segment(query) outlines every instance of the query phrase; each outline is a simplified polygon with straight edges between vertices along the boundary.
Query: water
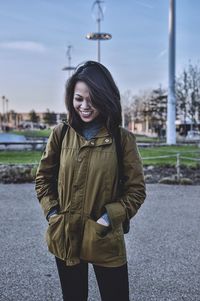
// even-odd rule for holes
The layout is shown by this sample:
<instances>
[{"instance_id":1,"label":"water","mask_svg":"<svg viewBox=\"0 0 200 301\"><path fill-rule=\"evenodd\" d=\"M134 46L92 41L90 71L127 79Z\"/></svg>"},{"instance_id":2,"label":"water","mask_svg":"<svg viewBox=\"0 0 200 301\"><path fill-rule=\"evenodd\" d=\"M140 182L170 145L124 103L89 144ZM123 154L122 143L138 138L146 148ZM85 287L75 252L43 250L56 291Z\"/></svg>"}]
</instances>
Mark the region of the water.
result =
<instances>
[{"instance_id":1,"label":"water","mask_svg":"<svg viewBox=\"0 0 200 301\"><path fill-rule=\"evenodd\" d=\"M18 142L25 142L27 141L25 136L21 135L13 134L4 133L0 133L0 143Z\"/></svg>"},{"instance_id":2,"label":"water","mask_svg":"<svg viewBox=\"0 0 200 301\"><path fill-rule=\"evenodd\" d=\"M21 144L17 145L11 143L14 142L14 143L21 142L19 143L27 142L27 140L25 136L21 135L5 133L0 133L0 143L3 143L1 144L0 145L0 150L31 150L32 148L32 146L31 145ZM2 144L5 143L10 143L12 144L6 145Z\"/></svg>"}]
</instances>

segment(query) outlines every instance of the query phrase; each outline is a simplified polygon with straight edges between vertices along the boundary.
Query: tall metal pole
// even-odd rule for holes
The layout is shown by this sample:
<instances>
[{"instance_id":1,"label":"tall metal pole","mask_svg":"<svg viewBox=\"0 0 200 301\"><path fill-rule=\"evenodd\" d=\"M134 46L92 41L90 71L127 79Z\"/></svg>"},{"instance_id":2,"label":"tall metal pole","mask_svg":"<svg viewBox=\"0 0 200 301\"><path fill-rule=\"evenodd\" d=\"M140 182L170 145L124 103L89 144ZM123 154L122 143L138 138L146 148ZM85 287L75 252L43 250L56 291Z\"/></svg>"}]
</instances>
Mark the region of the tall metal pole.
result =
<instances>
[{"instance_id":1,"label":"tall metal pole","mask_svg":"<svg viewBox=\"0 0 200 301\"><path fill-rule=\"evenodd\" d=\"M100 39L98 39L97 41L98 45L97 43L98 50L97 52L98 54L98 62L102 61L101 60L100 47ZM101 32L100 25L101 20L99 16L97 20L98 26L98 33L100 33Z\"/></svg>"},{"instance_id":2,"label":"tall metal pole","mask_svg":"<svg viewBox=\"0 0 200 301\"><path fill-rule=\"evenodd\" d=\"M97 32L89 33L86 36L87 39L92 40L97 40L97 61L100 62L101 60L101 40L110 40L112 37L112 35L108 33L102 33L101 30L101 21L102 21L104 17L103 10L101 6L101 3L105 1L100 0L96 0L93 4L92 9L93 11L96 7L95 17L97 24Z\"/></svg>"},{"instance_id":3,"label":"tall metal pole","mask_svg":"<svg viewBox=\"0 0 200 301\"><path fill-rule=\"evenodd\" d=\"M68 65L69 69L68 72L70 78L71 75L71 69L70 71L71 65L71 55L72 45L69 45L68 48L67 52L68 60Z\"/></svg>"},{"instance_id":4,"label":"tall metal pole","mask_svg":"<svg viewBox=\"0 0 200 301\"><path fill-rule=\"evenodd\" d=\"M72 57L71 55L72 45L69 45L67 50L66 54L68 58L68 66L67 66L61 69L64 71L68 71L69 78L71 76L71 72L76 69L74 68L76 67L71 66L71 61Z\"/></svg>"},{"instance_id":5,"label":"tall metal pole","mask_svg":"<svg viewBox=\"0 0 200 301\"><path fill-rule=\"evenodd\" d=\"M176 1L174 0L170 0L169 19L169 60L168 89L168 93L167 114L167 144L171 145L172 144L176 144L176 127L175 123L176 117L176 105L175 84L175 30L176 10L175 12L176 7L176 5L175 7Z\"/></svg>"},{"instance_id":6,"label":"tall metal pole","mask_svg":"<svg viewBox=\"0 0 200 301\"><path fill-rule=\"evenodd\" d=\"M3 113L2 118L3 116L2 121L2 130L6 129L5 128L5 103L6 97L4 96L2 96L2 101L3 109Z\"/></svg>"},{"instance_id":7,"label":"tall metal pole","mask_svg":"<svg viewBox=\"0 0 200 301\"><path fill-rule=\"evenodd\" d=\"M7 99L5 99L6 103L6 113L5 111L6 119L6 124L8 127L8 121L9 123L8 118L9 120L8 115L8 104L9 100Z\"/></svg>"},{"instance_id":8,"label":"tall metal pole","mask_svg":"<svg viewBox=\"0 0 200 301\"><path fill-rule=\"evenodd\" d=\"M96 14L97 28L98 32L97 32L100 36L101 30L101 21L102 21L104 17L103 10L101 6L102 0L96 0L93 4L92 10L94 10L96 6L97 9ZM97 59L99 63L101 60L101 54L100 43L100 39L97 39Z\"/></svg>"}]
</instances>

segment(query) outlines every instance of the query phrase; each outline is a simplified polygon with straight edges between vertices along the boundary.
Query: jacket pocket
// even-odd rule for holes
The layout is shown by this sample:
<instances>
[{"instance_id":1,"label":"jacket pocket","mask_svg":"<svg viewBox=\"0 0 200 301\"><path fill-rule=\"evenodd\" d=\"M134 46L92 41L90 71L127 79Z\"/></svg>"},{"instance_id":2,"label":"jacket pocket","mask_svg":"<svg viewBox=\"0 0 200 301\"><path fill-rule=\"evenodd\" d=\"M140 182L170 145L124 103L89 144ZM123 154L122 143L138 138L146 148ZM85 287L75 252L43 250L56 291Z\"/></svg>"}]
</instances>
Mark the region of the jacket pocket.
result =
<instances>
[{"instance_id":1,"label":"jacket pocket","mask_svg":"<svg viewBox=\"0 0 200 301\"><path fill-rule=\"evenodd\" d=\"M115 258L120 257L126 256L125 246L122 225L120 225L114 229L101 225L94 221L90 219L88 219L85 224L80 256L83 260L94 263L98 264L108 263L112 262Z\"/></svg>"},{"instance_id":2,"label":"jacket pocket","mask_svg":"<svg viewBox=\"0 0 200 301\"><path fill-rule=\"evenodd\" d=\"M58 215L50 217L49 221L49 225L47 230L46 233L46 240L48 247L49 251L57 257L64 260L66 256L65 240L64 221L64 214L58 214Z\"/></svg>"}]
</instances>

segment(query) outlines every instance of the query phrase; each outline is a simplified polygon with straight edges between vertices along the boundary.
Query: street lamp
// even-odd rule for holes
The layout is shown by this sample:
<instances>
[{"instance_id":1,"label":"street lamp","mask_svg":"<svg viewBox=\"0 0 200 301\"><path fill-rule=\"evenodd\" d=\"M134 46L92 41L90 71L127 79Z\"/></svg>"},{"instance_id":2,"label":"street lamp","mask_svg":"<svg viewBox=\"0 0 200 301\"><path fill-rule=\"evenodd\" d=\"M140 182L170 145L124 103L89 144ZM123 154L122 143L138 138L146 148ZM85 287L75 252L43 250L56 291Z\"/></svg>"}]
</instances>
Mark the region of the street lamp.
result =
<instances>
[{"instance_id":1,"label":"street lamp","mask_svg":"<svg viewBox=\"0 0 200 301\"><path fill-rule=\"evenodd\" d=\"M4 125L5 117L5 105L6 97L4 96L2 96L2 110L3 108L2 112L1 125L2 130L4 130L4 129L5 123Z\"/></svg>"},{"instance_id":2,"label":"street lamp","mask_svg":"<svg viewBox=\"0 0 200 301\"><path fill-rule=\"evenodd\" d=\"M9 100L8 99L4 100L6 101L6 125L8 126L9 121L9 117L8 108Z\"/></svg>"},{"instance_id":3,"label":"street lamp","mask_svg":"<svg viewBox=\"0 0 200 301\"><path fill-rule=\"evenodd\" d=\"M69 45L67 50L66 54L68 58L68 66L62 68L63 71L68 71L69 77L71 76L71 71L75 70L75 67L71 66L71 55L72 45Z\"/></svg>"},{"instance_id":4,"label":"street lamp","mask_svg":"<svg viewBox=\"0 0 200 301\"><path fill-rule=\"evenodd\" d=\"M101 60L100 42L100 41L105 40L110 40L112 37L112 35L108 33L105 33L101 32L101 21L103 20L104 14L103 16L103 11L101 5L102 2L104 2L100 0L96 0L93 4L92 8L93 10L96 8L97 8L96 15L96 20L97 24L98 32L88 33L86 36L87 39L90 40L96 40L97 42L97 59L99 63Z\"/></svg>"}]
</instances>

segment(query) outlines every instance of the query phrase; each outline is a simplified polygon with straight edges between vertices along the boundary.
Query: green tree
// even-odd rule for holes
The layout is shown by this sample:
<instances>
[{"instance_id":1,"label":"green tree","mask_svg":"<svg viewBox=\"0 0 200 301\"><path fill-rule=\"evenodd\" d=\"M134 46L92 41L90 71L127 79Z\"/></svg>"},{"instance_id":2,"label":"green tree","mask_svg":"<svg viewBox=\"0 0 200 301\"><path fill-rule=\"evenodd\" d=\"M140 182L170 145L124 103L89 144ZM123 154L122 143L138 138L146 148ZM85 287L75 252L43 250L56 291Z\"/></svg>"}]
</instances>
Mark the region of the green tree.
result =
<instances>
[{"instance_id":1,"label":"green tree","mask_svg":"<svg viewBox=\"0 0 200 301\"><path fill-rule=\"evenodd\" d=\"M29 114L30 120L32 122L38 123L37 122L39 121L39 117L34 110L31 110Z\"/></svg>"},{"instance_id":2,"label":"green tree","mask_svg":"<svg viewBox=\"0 0 200 301\"><path fill-rule=\"evenodd\" d=\"M57 122L56 113L52 111L51 113L49 109L48 108L44 115L44 122L49 125L55 125Z\"/></svg>"}]
</instances>

